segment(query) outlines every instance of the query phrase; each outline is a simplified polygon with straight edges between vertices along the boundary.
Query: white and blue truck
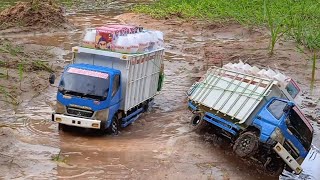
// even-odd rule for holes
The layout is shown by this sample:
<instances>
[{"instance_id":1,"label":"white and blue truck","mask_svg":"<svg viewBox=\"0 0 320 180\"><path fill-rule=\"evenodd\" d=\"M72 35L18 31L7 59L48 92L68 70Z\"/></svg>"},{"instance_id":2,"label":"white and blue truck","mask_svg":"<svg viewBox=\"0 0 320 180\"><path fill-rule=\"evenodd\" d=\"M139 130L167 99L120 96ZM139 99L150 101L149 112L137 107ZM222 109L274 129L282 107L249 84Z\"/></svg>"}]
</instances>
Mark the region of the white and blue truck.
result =
<instances>
[{"instance_id":1,"label":"white and blue truck","mask_svg":"<svg viewBox=\"0 0 320 180\"><path fill-rule=\"evenodd\" d=\"M73 63L65 67L58 86L57 99L54 113L52 115L52 121L59 123L59 129L64 130L70 126L94 129L114 134L118 134L119 128L127 126L138 119L139 115L147 110L153 98L161 88L163 77L163 63L164 49L159 49L145 53L139 54L127 54L83 47L73 47ZM53 74L49 79L50 83L54 85L55 77Z\"/></svg>"},{"instance_id":2,"label":"white and blue truck","mask_svg":"<svg viewBox=\"0 0 320 180\"><path fill-rule=\"evenodd\" d=\"M225 68L212 67L201 79L192 86L188 92L188 98L189 108L194 114L191 120L191 125L194 130L198 131L210 125L214 134L226 137L230 140L235 154L241 157L250 157L250 159L257 159L267 170L275 175L279 175L285 167L299 175L303 170L300 166L306 157L311 147L313 136L313 129L311 125L295 103L294 99L297 95L299 90L293 80L284 86L276 80L262 77Z\"/></svg>"}]
</instances>

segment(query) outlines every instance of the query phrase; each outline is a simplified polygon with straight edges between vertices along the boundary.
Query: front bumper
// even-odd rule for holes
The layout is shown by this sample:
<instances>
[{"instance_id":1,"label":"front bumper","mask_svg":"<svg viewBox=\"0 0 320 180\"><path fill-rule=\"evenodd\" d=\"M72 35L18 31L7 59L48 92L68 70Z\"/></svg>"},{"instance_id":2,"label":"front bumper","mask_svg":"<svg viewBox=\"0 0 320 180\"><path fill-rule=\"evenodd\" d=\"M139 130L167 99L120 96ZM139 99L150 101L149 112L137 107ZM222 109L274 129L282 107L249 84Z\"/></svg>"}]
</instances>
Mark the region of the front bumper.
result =
<instances>
[{"instance_id":1,"label":"front bumper","mask_svg":"<svg viewBox=\"0 0 320 180\"><path fill-rule=\"evenodd\" d=\"M52 121L67 125L71 126L75 126L85 128L100 129L101 123L101 121L97 120L88 119L76 117L69 116L58 114L52 114Z\"/></svg>"},{"instance_id":2,"label":"front bumper","mask_svg":"<svg viewBox=\"0 0 320 180\"><path fill-rule=\"evenodd\" d=\"M296 174L300 174L302 172L302 168L299 164L290 154L280 143L277 143L273 148L274 150L283 160L291 169L295 171Z\"/></svg>"}]
</instances>

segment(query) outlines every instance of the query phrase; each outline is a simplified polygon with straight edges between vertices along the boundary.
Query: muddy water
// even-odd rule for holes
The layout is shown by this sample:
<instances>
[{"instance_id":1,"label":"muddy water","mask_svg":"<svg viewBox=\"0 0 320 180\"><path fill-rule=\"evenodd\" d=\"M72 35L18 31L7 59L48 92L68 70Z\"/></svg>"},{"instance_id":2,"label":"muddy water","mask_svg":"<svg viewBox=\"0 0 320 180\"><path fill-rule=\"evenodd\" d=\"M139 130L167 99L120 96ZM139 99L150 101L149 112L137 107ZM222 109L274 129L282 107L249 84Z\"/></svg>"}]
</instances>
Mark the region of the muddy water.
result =
<instances>
[{"instance_id":1,"label":"muddy water","mask_svg":"<svg viewBox=\"0 0 320 180\"><path fill-rule=\"evenodd\" d=\"M1 176L5 179L17 178L24 179L57 179L105 179L109 178L116 179L273 179L258 171L258 167L233 156L228 145L210 136L200 136L190 131L188 124L190 115L186 107L186 99L185 92L194 80L191 75L196 71L194 67L203 67L201 62L188 63L190 59L197 60L197 55L191 55L184 56L178 49L170 48L165 57L165 82L163 90L155 99L155 104L149 112L141 116L139 120L121 131L120 135L115 137L109 136L98 136L89 131L82 131L78 129L71 133L58 132L56 124L50 122L51 114L55 100L56 88L50 87L35 98L26 100L15 111L9 110L1 110L2 120L15 127L14 134L7 133L13 142L2 142L8 144L2 151L6 156L1 158L0 163ZM78 45L84 28L101 25L110 22L120 22L114 16L124 12L121 10L98 13L86 12L69 14L68 16L78 29L67 33L63 32L35 34L6 35L10 38L18 38L20 43L27 43L35 46L49 46L57 55L56 63L63 67L70 56L70 50L72 46ZM173 42L188 39L190 48L195 47L202 43L202 39L193 39L186 36L182 35L171 37ZM121 3L127 6L127 1ZM170 42L167 46L174 46ZM60 154L58 159L56 154Z\"/></svg>"}]
</instances>

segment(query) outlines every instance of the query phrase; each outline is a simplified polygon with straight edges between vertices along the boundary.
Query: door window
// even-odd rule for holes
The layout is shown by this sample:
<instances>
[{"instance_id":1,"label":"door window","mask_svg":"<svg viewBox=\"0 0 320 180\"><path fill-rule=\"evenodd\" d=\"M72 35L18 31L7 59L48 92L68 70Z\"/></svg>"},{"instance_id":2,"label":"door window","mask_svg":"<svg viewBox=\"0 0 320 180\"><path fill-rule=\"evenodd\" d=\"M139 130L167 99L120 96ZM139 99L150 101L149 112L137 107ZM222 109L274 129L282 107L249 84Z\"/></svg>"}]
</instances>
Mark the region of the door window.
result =
<instances>
[{"instance_id":1,"label":"door window","mask_svg":"<svg viewBox=\"0 0 320 180\"><path fill-rule=\"evenodd\" d=\"M115 77L113 83L112 97L116 94L120 86L120 75L115 75Z\"/></svg>"},{"instance_id":2,"label":"door window","mask_svg":"<svg viewBox=\"0 0 320 180\"><path fill-rule=\"evenodd\" d=\"M268 107L268 111L276 118L279 120L282 116L284 112L284 109L287 105L287 103L282 101L276 100L274 100Z\"/></svg>"}]
</instances>

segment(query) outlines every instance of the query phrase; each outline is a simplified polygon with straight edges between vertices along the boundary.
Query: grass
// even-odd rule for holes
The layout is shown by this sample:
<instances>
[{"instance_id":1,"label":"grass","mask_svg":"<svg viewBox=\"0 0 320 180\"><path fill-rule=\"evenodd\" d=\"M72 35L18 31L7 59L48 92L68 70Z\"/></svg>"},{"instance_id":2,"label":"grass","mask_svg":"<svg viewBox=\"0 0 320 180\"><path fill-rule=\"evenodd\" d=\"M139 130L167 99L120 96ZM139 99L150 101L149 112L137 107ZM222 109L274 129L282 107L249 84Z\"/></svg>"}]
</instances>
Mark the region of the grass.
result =
<instances>
[{"instance_id":1,"label":"grass","mask_svg":"<svg viewBox=\"0 0 320 180\"><path fill-rule=\"evenodd\" d=\"M11 104L15 105L19 105L20 104L19 100L14 97L15 96L11 94L11 93L6 90L6 88L0 85L0 94L3 94L5 98L5 99L4 101ZM0 100L1 102L1 98Z\"/></svg>"},{"instance_id":2,"label":"grass","mask_svg":"<svg viewBox=\"0 0 320 180\"><path fill-rule=\"evenodd\" d=\"M52 155L51 160L57 162L62 163L66 163L66 159L61 155L61 151L58 151L60 152L56 155Z\"/></svg>"},{"instance_id":3,"label":"grass","mask_svg":"<svg viewBox=\"0 0 320 180\"><path fill-rule=\"evenodd\" d=\"M4 80L4 78L9 81L9 69L12 69L16 74L19 81L19 85L21 92L23 85L23 81L26 76L26 73L32 72L43 71L49 72L51 73L55 71L49 65L48 61L43 60L39 60L37 56L34 57L32 54L24 52L23 46L17 45L7 40L0 41L0 55L7 58L3 59L0 59L0 80ZM17 105L21 104L17 98L16 99L15 91L12 91L12 87L7 87L3 84L0 84L0 100L10 104Z\"/></svg>"},{"instance_id":4,"label":"grass","mask_svg":"<svg viewBox=\"0 0 320 180\"><path fill-rule=\"evenodd\" d=\"M209 20L218 22L235 21L241 24L252 26L266 26L270 28L272 36L271 43L271 48L281 34L283 34L308 48L316 49L320 49L320 1L316 0L235 0L159 0L152 4L142 5L138 5L134 7L134 11L148 14L155 18L168 18L174 15L187 19L195 18Z\"/></svg>"}]
</instances>

